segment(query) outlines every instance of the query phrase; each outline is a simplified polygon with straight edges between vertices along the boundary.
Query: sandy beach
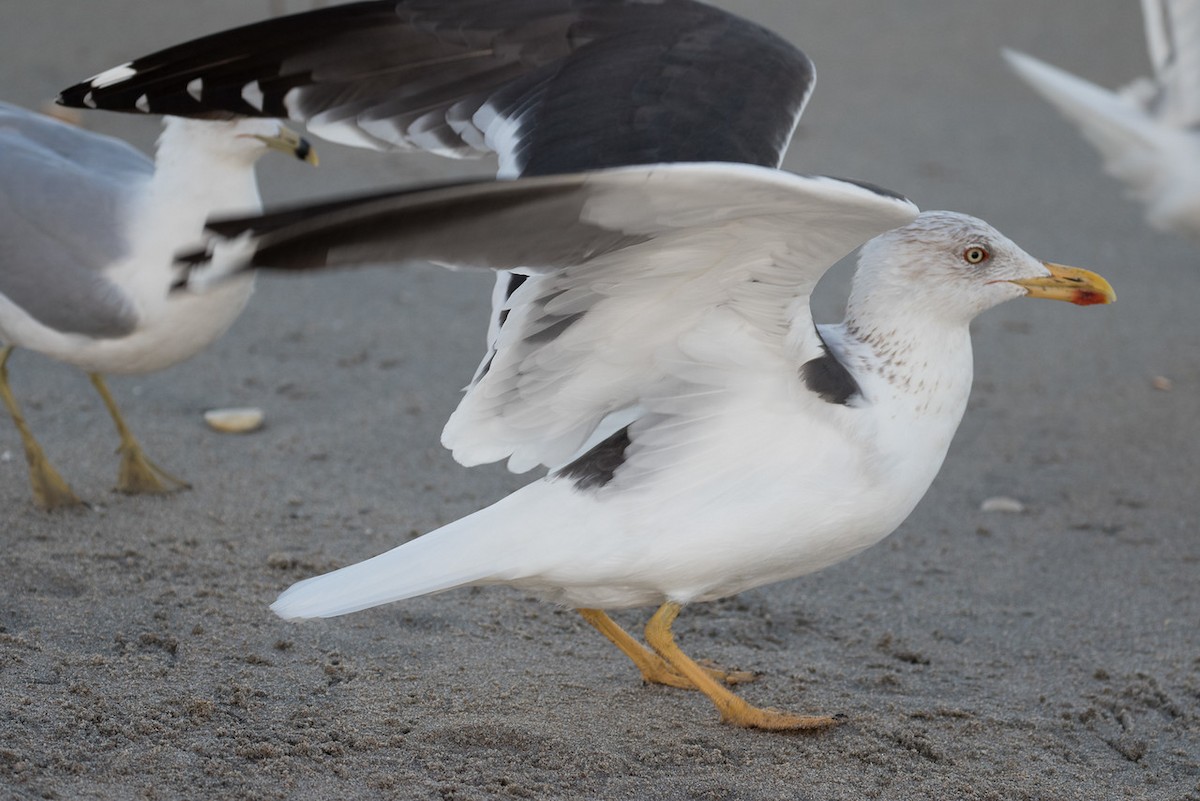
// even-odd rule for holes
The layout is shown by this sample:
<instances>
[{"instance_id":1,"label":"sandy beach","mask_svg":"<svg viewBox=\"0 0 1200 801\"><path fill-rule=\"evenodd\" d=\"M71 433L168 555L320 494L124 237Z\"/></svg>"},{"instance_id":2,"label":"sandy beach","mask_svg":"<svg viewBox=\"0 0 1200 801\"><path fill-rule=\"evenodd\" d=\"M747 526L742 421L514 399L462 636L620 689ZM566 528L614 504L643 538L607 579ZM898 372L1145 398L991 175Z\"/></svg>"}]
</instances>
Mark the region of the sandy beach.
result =
<instances>
[{"instance_id":1,"label":"sandy beach","mask_svg":"<svg viewBox=\"0 0 1200 801\"><path fill-rule=\"evenodd\" d=\"M496 467L462 469L438 443L439 432L482 352L491 279L425 268L377 268L299 278L266 278L231 333L193 360L157 374L113 378L110 385L151 457L195 486L170 498L114 495L116 434L83 373L26 351L10 360L11 383L48 454L91 508L48 514L33 508L19 438L8 419L0 420L0 799L761 799L1200 800L1200 250L1149 227L1076 132L1004 67L1000 47L1020 49L1109 87L1148 71L1138 5L1130 0L907 0L724 0L719 4L769 26L805 50L817 64L818 87L791 148L786 168L866 180L905 194L923 208L959 210L985 218L1036 256L1099 271L1119 292L1116 306L1084 309L1040 301L1012 301L976 320L973 400L939 477L912 517L878 548L818 574L687 609L675 630L690 654L763 674L740 691L752 702L799 712L846 714L847 722L821 735L779 735L725 727L702 695L642 684L628 661L575 614L504 589L462 590L303 625L279 621L267 607L293 581L367 557L486 505L531 479ZM7 0L0 9L1 98L35 108L71 83L156 48L268 15L268 0ZM377 154L320 143L321 168L264 158L259 171L268 203L491 172L494 164ZM219 435L202 423L207 408L262 406L268 425L249 436ZM151 148L158 122L95 112L84 124ZM821 322L839 319L851 266L845 263L824 280L815 305ZM981 512L986 498L1017 498L1023 513ZM652 609L613 615L638 630Z\"/></svg>"}]
</instances>

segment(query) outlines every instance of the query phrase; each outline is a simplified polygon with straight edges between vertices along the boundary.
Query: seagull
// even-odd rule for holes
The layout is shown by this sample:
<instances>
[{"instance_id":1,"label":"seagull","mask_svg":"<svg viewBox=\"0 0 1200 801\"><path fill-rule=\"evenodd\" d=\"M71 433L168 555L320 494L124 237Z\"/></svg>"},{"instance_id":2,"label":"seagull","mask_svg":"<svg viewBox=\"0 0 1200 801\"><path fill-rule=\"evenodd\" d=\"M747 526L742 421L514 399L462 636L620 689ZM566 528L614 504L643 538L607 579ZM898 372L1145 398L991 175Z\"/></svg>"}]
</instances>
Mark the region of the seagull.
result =
<instances>
[{"instance_id":1,"label":"seagull","mask_svg":"<svg viewBox=\"0 0 1200 801\"><path fill-rule=\"evenodd\" d=\"M1022 53L1007 50L1003 53L1013 71L1078 127L1081 133L1102 155L1106 170L1125 184L1130 194L1144 205L1146 221L1157 229L1176 232L1200 245L1200 0L1141 0L1147 40L1154 71L1153 78L1142 78L1118 91L1110 91Z\"/></svg>"},{"instance_id":2,"label":"seagull","mask_svg":"<svg viewBox=\"0 0 1200 801\"><path fill-rule=\"evenodd\" d=\"M515 471L545 465L547 474L492 505L358 564L296 583L271 606L284 619L328 617L463 586L508 585L575 609L634 662L646 681L702 691L728 724L770 730L820 729L838 722L836 716L795 714L754 707L725 687L740 675L702 666L677 647L670 628L683 607L823 569L872 546L898 527L925 493L938 471L966 406L972 379L971 319L988 308L1017 297L1041 297L1088 305L1115 301L1112 287L1095 273L1036 260L985 222L962 214L919 210L901 196L869 185L730 163L684 163L620 168L383 193L209 224L213 240L204 251L182 255L198 291L258 268L299 271L377 262L429 261L459 269L519 270L527 278L502 304L507 317L491 359L445 427L444 442L465 465L506 459ZM829 266L862 245L844 322L817 326L810 313L810 293ZM658 605L645 628L646 648L604 610Z\"/></svg>"},{"instance_id":3,"label":"seagull","mask_svg":"<svg viewBox=\"0 0 1200 801\"><path fill-rule=\"evenodd\" d=\"M86 370L118 429L121 460L116 490L127 493L165 493L188 486L149 460L124 420L102 376L107 373L140 373L163 369L198 353L227 329L243 308L254 286L250 275L203 295L169 291L179 276L172 262L175 250L199 239L206 216L216 211L252 213L262 208L253 173L255 161L270 148L316 163L308 143L275 120L166 120L154 162L123 141L87 131L13 105L0 104L0 340L0 395L23 441L35 505L47 510L81 503L31 433L8 383L7 362L14 348L26 348Z\"/></svg>"},{"instance_id":4,"label":"seagull","mask_svg":"<svg viewBox=\"0 0 1200 801\"><path fill-rule=\"evenodd\" d=\"M199 292L232 264L304 269L365 261L419 258L497 271L488 352L442 439L466 465L508 458L510 469L548 465L549 475L487 509L365 564L293 589L274 606L285 617L329 615L466 584L511 583L570 605L630 657L648 681L702 690L732 723L763 728L820 728L834 719L754 709L725 689L739 674L698 667L675 646L669 630L682 605L820 568L869 545L900 523L935 474L965 401L971 369L966 319L989 304L1022 294L1091 303L1112 300L1112 289L1096 275L1035 262L983 223L953 214L921 216L900 197L868 186L776 172L816 80L812 63L800 50L751 22L692 0L541 0L537 3L490 0L390 1L345 4L218 33L136 59L61 93L65 105L190 116L218 111L289 118L328 140L382 150L422 150L453 158L495 152L500 177L517 181L336 201L247 220L214 223L216 264L203 253L189 255L185 285ZM864 252L860 276L879 273L843 328L812 326L806 296L827 266L871 237L885 234ZM614 623L602 609L660 603L647 629L648 650ZM953 305L906 285L924 280L926 263L940 265ZM917 317L912 337L900 337L887 324L894 318ZM868 489L876 517L856 513ZM781 448L787 433L805 441ZM901 479L910 463L924 472Z\"/></svg>"}]
</instances>

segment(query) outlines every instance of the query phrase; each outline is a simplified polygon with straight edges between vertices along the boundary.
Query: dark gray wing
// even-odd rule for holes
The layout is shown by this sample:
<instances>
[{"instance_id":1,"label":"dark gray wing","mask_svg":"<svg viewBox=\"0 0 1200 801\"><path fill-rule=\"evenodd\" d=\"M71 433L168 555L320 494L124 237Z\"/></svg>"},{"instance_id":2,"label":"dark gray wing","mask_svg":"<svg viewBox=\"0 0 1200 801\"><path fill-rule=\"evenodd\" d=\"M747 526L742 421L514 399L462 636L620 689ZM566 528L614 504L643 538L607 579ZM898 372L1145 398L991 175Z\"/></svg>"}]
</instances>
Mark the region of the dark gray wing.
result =
<instances>
[{"instance_id":1,"label":"dark gray wing","mask_svg":"<svg viewBox=\"0 0 1200 801\"><path fill-rule=\"evenodd\" d=\"M802 52L765 29L727 12L690 0L393 0L355 3L282 17L208 36L130 61L62 92L60 102L72 106L188 116L239 115L283 117L306 123L315 134L338 141L383 149L414 148L455 156L496 150L504 175L537 175L643 163L718 161L778 166L814 82L812 64Z\"/></svg>"},{"instance_id":2,"label":"dark gray wing","mask_svg":"<svg viewBox=\"0 0 1200 801\"><path fill-rule=\"evenodd\" d=\"M25 109L0 103L0 293L41 323L62 332L104 337L126 335L136 324L136 313L123 294L104 274L104 269L129 253L127 212L153 173L153 162L124 142L78 129Z\"/></svg>"}]
</instances>

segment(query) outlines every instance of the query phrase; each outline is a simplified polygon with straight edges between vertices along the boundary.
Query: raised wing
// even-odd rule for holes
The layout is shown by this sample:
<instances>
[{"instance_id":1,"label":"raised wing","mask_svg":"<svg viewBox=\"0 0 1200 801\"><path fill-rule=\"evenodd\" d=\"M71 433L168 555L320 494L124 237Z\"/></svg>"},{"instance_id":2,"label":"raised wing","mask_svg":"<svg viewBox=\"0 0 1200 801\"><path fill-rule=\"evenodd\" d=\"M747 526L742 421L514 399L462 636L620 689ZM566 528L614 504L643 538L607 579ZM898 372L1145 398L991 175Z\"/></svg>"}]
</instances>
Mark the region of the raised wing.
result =
<instances>
[{"instance_id":1,"label":"raised wing","mask_svg":"<svg viewBox=\"0 0 1200 801\"><path fill-rule=\"evenodd\" d=\"M799 50L754 23L692 0L388 0L348 4L274 19L212 35L133 60L64 91L59 102L73 106L185 116L239 115L283 117L306 123L314 134L339 142L383 149L420 149L451 156L497 151L503 176L551 174L624 165L676 161L728 161L777 167L815 80L811 62Z\"/></svg>"},{"instance_id":2,"label":"raised wing","mask_svg":"<svg viewBox=\"0 0 1200 801\"><path fill-rule=\"evenodd\" d=\"M101 337L126 335L136 323L136 313L126 298L104 274L103 269L128 253L130 232L123 214L152 176L154 164L125 142L78 129L16 106L0 103L0 293L41 323L60 331Z\"/></svg>"},{"instance_id":3,"label":"raised wing","mask_svg":"<svg viewBox=\"0 0 1200 801\"><path fill-rule=\"evenodd\" d=\"M629 168L387 194L210 226L227 240L241 267L271 267L291 270L420 259L463 268L524 269L532 276L511 295L492 359L448 423L442 440L465 465L509 458L512 470L563 465L582 450L603 420L608 434L615 418L630 422L643 409L661 409L662 397L688 397L688 386L705 387L705 372L729 373L731 365L715 366L729 354L696 352L711 348L713 337L693 337L697 331L730 326L755 344L756 358L787 359L793 374L822 351L808 309L808 295L827 268L870 237L908 222L918 213L911 203L882 190L828 178L796 176L776 170L734 164L679 164Z\"/></svg>"}]
</instances>

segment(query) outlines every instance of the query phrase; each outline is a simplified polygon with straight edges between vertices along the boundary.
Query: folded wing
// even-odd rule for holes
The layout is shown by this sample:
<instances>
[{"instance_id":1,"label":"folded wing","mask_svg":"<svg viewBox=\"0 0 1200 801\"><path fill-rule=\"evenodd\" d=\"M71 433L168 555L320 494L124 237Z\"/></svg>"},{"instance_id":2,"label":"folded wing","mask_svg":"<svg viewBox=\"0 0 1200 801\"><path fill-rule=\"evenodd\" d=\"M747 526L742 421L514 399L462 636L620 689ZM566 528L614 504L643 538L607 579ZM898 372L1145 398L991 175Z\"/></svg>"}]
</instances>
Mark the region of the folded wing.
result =
<instances>
[{"instance_id":1,"label":"folded wing","mask_svg":"<svg viewBox=\"0 0 1200 801\"><path fill-rule=\"evenodd\" d=\"M133 305L103 272L130 252L132 245L128 214L153 174L154 163L124 142L78 129L25 109L0 102L0 293L42 324L60 331L96 337L118 337L129 333L138 320Z\"/></svg>"}]
</instances>

